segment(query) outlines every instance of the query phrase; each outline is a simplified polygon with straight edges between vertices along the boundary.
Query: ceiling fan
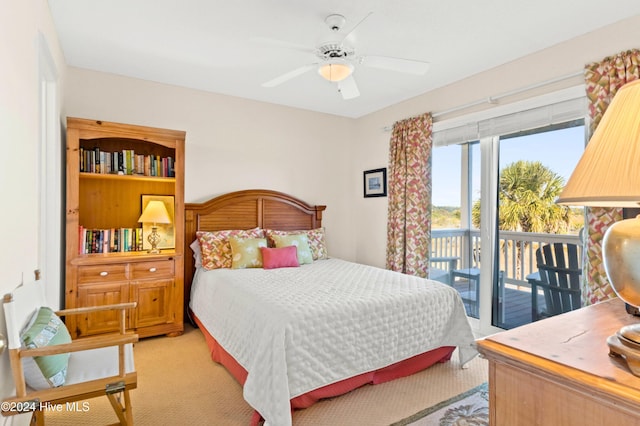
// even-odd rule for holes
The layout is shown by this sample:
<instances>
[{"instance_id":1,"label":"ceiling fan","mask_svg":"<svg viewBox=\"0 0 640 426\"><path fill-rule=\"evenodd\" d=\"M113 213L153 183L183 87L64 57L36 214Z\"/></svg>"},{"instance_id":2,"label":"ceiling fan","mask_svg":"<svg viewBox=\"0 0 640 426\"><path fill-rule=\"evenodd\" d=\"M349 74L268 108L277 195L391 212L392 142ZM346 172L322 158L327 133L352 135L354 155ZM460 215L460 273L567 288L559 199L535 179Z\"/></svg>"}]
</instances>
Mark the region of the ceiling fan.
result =
<instances>
[{"instance_id":1,"label":"ceiling fan","mask_svg":"<svg viewBox=\"0 0 640 426\"><path fill-rule=\"evenodd\" d=\"M322 77L329 81L336 83L341 96L346 100L358 97L360 93L353 75L355 68L360 65L415 75L424 75L429 67L429 63L421 61L382 56L358 56L355 49L346 43L346 38L366 19L373 13L371 11L346 34L337 40L322 43L314 49L302 48L301 50L315 54L317 60L313 62L294 69L263 83L262 86L268 88L277 86L303 74L315 68ZM325 18L325 22L333 33L339 33L346 21L344 16L337 14L331 14ZM287 43L275 42L281 46L287 46L299 49Z\"/></svg>"}]
</instances>

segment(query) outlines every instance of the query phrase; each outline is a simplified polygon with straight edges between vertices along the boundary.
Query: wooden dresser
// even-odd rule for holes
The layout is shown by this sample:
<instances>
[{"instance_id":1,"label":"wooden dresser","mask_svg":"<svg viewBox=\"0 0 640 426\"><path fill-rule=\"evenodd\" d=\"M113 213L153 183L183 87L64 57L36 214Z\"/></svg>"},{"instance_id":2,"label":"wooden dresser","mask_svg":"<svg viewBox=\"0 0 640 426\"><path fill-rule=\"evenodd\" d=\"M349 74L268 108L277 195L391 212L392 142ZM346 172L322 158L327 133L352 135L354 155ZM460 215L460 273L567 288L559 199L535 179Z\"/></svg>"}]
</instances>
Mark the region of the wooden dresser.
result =
<instances>
[{"instance_id":1,"label":"wooden dresser","mask_svg":"<svg viewBox=\"0 0 640 426\"><path fill-rule=\"evenodd\" d=\"M640 425L640 378L630 373L623 359L610 357L606 339L623 325L640 322L640 318L628 315L621 300L613 299L608 301L497 334L478 341L478 350L489 360L490 422L492 426L542 425L547 426L563 426Z\"/></svg>"}]
</instances>

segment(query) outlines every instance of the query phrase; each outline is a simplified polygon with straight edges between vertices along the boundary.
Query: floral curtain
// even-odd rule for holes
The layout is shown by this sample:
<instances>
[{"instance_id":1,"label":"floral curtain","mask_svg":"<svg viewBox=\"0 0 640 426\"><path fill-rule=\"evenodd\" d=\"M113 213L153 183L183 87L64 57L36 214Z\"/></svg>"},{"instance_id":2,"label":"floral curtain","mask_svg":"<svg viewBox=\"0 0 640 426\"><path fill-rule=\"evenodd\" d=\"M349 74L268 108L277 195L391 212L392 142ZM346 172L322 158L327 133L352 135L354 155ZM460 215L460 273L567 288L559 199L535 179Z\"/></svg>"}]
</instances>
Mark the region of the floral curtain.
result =
<instances>
[{"instance_id":1,"label":"floral curtain","mask_svg":"<svg viewBox=\"0 0 640 426\"><path fill-rule=\"evenodd\" d=\"M432 141L432 114L426 114L396 122L393 127L390 143L389 168L388 213L386 263L387 269L427 278L429 268L431 216L431 163Z\"/></svg>"},{"instance_id":2,"label":"floral curtain","mask_svg":"<svg viewBox=\"0 0 640 426\"><path fill-rule=\"evenodd\" d=\"M586 91L589 102L589 111L591 122L589 130L590 136L594 131L608 106L616 93L623 85L640 77L640 50L634 49L606 58L599 62L588 64L585 68ZM612 224L622 219L622 208L587 208L587 234L585 239L583 285L582 299L585 306L614 297L616 296L608 282L602 259L602 239L607 228Z\"/></svg>"}]
</instances>

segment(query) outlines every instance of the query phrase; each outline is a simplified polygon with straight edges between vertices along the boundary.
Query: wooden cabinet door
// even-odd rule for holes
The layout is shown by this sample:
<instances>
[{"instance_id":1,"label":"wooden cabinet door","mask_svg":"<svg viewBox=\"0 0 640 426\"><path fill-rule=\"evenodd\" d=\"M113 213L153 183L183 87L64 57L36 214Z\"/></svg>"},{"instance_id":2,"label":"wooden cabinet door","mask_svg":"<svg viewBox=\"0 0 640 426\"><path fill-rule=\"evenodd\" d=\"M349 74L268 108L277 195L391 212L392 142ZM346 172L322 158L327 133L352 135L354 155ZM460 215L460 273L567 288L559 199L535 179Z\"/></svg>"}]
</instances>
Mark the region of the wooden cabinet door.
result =
<instances>
[{"instance_id":1,"label":"wooden cabinet door","mask_svg":"<svg viewBox=\"0 0 640 426\"><path fill-rule=\"evenodd\" d=\"M82 284L78 286L78 302L77 306L95 306L111 304L124 303L129 301L129 295L128 282L89 283ZM76 321L76 333L78 337L104 333L119 331L119 311L108 310L78 315ZM126 319L127 327L130 327L129 323L129 319Z\"/></svg>"},{"instance_id":2,"label":"wooden cabinet door","mask_svg":"<svg viewBox=\"0 0 640 426\"><path fill-rule=\"evenodd\" d=\"M131 294L131 301L138 302L131 322L131 326L136 329L157 325L166 324L175 321L175 315L171 310L172 292L174 284L174 279L158 279L154 280L149 280L133 281L130 288Z\"/></svg>"}]
</instances>

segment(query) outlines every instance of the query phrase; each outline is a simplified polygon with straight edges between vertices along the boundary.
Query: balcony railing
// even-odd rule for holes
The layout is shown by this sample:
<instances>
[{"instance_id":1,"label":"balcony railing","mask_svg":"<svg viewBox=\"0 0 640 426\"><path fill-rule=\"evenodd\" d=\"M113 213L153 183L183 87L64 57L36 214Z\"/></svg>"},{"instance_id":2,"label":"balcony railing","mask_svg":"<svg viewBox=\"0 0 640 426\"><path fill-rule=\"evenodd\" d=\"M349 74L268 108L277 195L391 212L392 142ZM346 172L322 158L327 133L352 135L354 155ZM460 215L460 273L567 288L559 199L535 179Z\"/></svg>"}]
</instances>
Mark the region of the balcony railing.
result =
<instances>
[{"instance_id":1,"label":"balcony railing","mask_svg":"<svg viewBox=\"0 0 640 426\"><path fill-rule=\"evenodd\" d=\"M531 288L529 283L526 279L527 275L537 271L535 252L541 245L558 242L576 244L580 249L580 260L582 260L580 237L576 235L530 233L507 231L499 231L499 268L504 279L505 288L524 293L528 293L528 296L512 292L510 293L519 304L528 303L529 306L520 306L523 318L513 318L517 305L505 302L506 310L512 309L510 323L517 325L523 324L531 321ZM440 229L432 230L431 243L431 259L437 259L431 262L431 267L446 271L453 266L460 269L467 268L476 268L481 269L482 249L479 230L469 229Z\"/></svg>"}]
</instances>

